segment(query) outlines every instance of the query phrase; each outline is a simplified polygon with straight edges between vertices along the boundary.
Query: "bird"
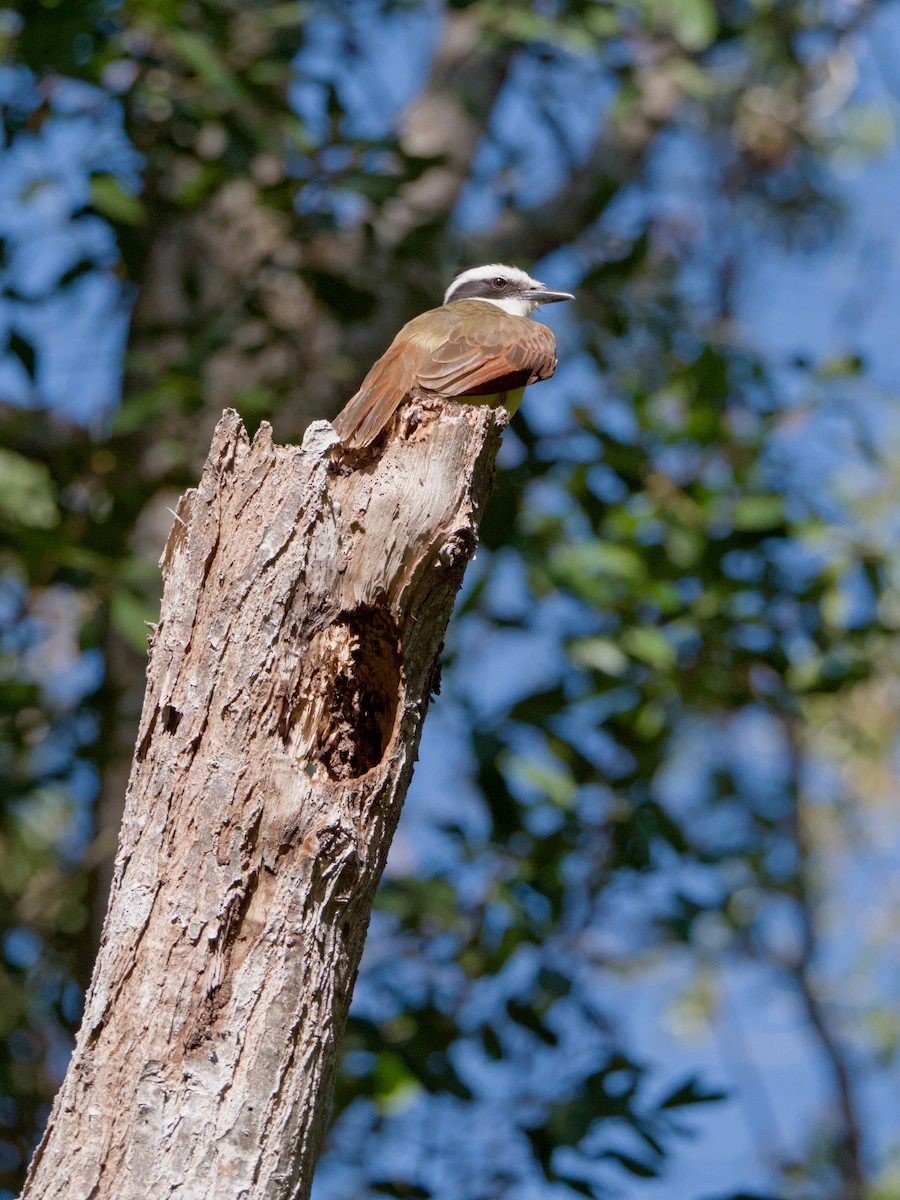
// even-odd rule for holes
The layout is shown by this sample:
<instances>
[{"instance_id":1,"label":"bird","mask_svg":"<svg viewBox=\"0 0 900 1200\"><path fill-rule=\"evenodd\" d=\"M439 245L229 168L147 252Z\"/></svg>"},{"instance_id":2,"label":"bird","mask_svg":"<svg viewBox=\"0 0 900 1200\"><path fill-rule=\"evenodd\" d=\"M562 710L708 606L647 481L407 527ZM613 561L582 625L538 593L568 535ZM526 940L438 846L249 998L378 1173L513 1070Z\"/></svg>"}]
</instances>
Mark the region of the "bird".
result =
<instances>
[{"instance_id":1,"label":"bird","mask_svg":"<svg viewBox=\"0 0 900 1200\"><path fill-rule=\"evenodd\" d=\"M504 405L512 416L519 406L525 386L552 377L557 365L555 337L547 327L528 318L540 305L575 299L571 293L552 290L517 267L494 263L465 269L452 280L439 307L426 311L403 326L385 353L371 368L360 387L332 423L342 447L356 450L370 445L383 430L401 402L408 397L452 399L464 403Z\"/></svg>"}]
</instances>

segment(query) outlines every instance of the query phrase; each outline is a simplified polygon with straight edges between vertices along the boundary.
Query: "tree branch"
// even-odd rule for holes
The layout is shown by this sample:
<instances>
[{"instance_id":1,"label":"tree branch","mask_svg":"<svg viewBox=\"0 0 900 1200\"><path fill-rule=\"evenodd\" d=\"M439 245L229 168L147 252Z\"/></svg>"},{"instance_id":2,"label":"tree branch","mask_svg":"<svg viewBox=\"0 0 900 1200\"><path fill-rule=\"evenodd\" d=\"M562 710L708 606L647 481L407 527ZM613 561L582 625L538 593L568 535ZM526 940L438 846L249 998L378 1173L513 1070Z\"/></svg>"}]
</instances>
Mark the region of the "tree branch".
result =
<instances>
[{"instance_id":1,"label":"tree branch","mask_svg":"<svg viewBox=\"0 0 900 1200\"><path fill-rule=\"evenodd\" d=\"M153 1197L254 1200L307 1197L329 1107L336 1062L372 902L412 770L425 712L437 679L439 649L487 495L504 415L488 407L407 404L382 450L347 458L328 424L313 424L301 447L275 446L265 424L251 445L236 413L227 412L218 425L200 485L182 497L162 561L165 584L104 934L73 1059L28 1176L22 1200Z\"/></svg>"},{"instance_id":2,"label":"tree branch","mask_svg":"<svg viewBox=\"0 0 900 1200\"><path fill-rule=\"evenodd\" d=\"M784 718L783 723L788 742L794 787L788 791L793 801L787 822L789 831L797 850L796 889L797 910L800 926L800 943L797 953L783 965L798 992L812 1030L831 1073L835 1096L838 1126L835 1139L836 1164L841 1174L846 1200L864 1200L867 1190L861 1127L851 1081L852 1076L847 1051L833 1026L827 1007L820 998L814 979L814 962L818 947L814 897L809 878L812 853L804 827L801 808L802 801L803 753L797 722L791 718Z\"/></svg>"}]
</instances>

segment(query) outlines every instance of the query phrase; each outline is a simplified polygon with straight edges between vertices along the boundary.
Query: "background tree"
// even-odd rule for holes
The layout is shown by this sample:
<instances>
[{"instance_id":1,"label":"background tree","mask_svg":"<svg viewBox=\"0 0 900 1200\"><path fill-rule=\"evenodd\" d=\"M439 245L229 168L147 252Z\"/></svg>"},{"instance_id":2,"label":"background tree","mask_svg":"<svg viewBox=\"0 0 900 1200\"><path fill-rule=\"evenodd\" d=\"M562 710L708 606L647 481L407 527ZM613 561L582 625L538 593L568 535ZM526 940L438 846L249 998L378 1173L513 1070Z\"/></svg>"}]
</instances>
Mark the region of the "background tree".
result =
<instances>
[{"instance_id":1,"label":"background tree","mask_svg":"<svg viewBox=\"0 0 900 1200\"><path fill-rule=\"evenodd\" d=\"M892 985L859 967L850 990L834 962L864 958L868 942L829 920L833 909L866 907L850 877L888 835L895 703L886 649L897 623L889 511L874 505L891 468L893 424L850 342L824 362L780 360L760 347L747 294L761 253L820 246L840 229L841 190L830 163L873 142L878 126L853 66L887 27L875 6L603 3L318 6L213 0L178 4L74 2L0 13L9 59L0 80L6 128L3 305L7 344L0 481L4 808L1 1168L13 1189L58 1078L90 963L143 682L144 619L153 618L159 552L176 494L195 480L216 416L231 403L251 422L273 418L280 441L336 409L403 319L434 303L457 263L513 258L579 293L576 317L558 327L563 368L506 436L505 463L453 632L436 737L381 897L352 1023L322 1195L451 1195L651 1193L657 1174L677 1172L683 1133L745 1106L762 1163L739 1162L718 1193L754 1185L800 1197L876 1195L874 1179L891 1168L884 1129L861 1115L874 1061L893 1066L897 1028L884 1003ZM765 1070L748 1079L728 1009L770 979L778 979L816 1049L822 1103L805 1105L802 1136L784 1136ZM719 1029L724 1058L701 1077L656 1036L656 1014L684 1027ZM687 1120L682 1110L725 1090L729 1099ZM636 1028L624 1016L636 987L647 1019ZM115 372L128 320L121 399Z\"/></svg>"}]
</instances>

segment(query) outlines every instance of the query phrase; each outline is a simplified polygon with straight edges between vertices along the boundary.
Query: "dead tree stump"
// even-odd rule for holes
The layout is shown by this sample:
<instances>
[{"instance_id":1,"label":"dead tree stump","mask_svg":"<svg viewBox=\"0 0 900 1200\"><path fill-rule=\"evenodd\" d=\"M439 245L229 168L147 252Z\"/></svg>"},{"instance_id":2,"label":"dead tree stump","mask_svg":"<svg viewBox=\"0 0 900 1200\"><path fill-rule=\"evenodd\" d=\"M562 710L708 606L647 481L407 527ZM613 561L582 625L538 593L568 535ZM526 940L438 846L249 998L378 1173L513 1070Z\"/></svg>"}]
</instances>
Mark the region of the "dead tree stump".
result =
<instances>
[{"instance_id":1,"label":"dead tree stump","mask_svg":"<svg viewBox=\"0 0 900 1200\"><path fill-rule=\"evenodd\" d=\"M442 640L490 485L504 414L480 406L407 404L389 440L375 451L346 456L324 421L310 427L302 447L275 445L265 424L251 445L237 413L226 412L217 428L200 485L183 496L162 560L165 584L160 623L152 638L147 687L105 927L76 1048L21 1200L268 1200L307 1197L328 1113L337 1058L375 891L410 778L429 697L436 685Z\"/></svg>"}]
</instances>

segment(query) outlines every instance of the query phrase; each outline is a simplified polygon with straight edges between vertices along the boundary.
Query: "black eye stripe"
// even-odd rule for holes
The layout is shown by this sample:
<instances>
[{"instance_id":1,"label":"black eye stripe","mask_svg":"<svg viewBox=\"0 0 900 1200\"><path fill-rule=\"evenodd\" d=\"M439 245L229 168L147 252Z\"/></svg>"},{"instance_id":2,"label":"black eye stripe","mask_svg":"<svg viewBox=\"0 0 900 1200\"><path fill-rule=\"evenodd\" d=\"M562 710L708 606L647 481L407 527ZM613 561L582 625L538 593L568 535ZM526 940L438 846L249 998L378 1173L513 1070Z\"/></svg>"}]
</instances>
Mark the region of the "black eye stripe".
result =
<instances>
[{"instance_id":1,"label":"black eye stripe","mask_svg":"<svg viewBox=\"0 0 900 1200\"><path fill-rule=\"evenodd\" d=\"M450 290L447 302L473 298L505 300L509 296L515 297L522 285L509 277L495 276L480 276L482 277L460 281L455 281Z\"/></svg>"}]
</instances>

